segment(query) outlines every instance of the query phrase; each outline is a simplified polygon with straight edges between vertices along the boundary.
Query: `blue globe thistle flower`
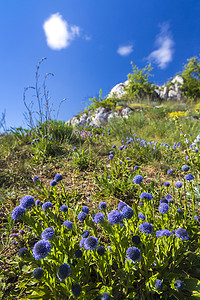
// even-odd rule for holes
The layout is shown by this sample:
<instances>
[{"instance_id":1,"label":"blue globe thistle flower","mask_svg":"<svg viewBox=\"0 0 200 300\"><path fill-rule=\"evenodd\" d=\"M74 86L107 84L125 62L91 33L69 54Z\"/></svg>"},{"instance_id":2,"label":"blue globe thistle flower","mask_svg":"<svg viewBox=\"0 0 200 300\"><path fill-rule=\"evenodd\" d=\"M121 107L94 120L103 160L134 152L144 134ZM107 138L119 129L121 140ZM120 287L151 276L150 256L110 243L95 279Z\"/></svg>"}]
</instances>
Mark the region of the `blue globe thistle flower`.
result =
<instances>
[{"instance_id":1,"label":"blue globe thistle flower","mask_svg":"<svg viewBox=\"0 0 200 300\"><path fill-rule=\"evenodd\" d=\"M110 151L110 154L114 154L114 151Z\"/></svg>"},{"instance_id":2,"label":"blue globe thistle flower","mask_svg":"<svg viewBox=\"0 0 200 300\"><path fill-rule=\"evenodd\" d=\"M153 198L152 194L144 192L143 192L140 197L140 199L144 200L143 199L149 200L153 199Z\"/></svg>"},{"instance_id":3,"label":"blue globe thistle flower","mask_svg":"<svg viewBox=\"0 0 200 300\"><path fill-rule=\"evenodd\" d=\"M85 218L86 220L87 215L88 214L84 212L80 212L77 217L80 222L84 222Z\"/></svg>"},{"instance_id":4,"label":"blue globe thistle flower","mask_svg":"<svg viewBox=\"0 0 200 300\"><path fill-rule=\"evenodd\" d=\"M140 184L142 182L143 178L141 175L137 175L133 178L133 182L136 184Z\"/></svg>"},{"instance_id":5,"label":"blue globe thistle flower","mask_svg":"<svg viewBox=\"0 0 200 300\"><path fill-rule=\"evenodd\" d=\"M110 294L106 293L103 293L101 296L100 300L111 300L111 298Z\"/></svg>"},{"instance_id":6,"label":"blue globe thistle flower","mask_svg":"<svg viewBox=\"0 0 200 300\"><path fill-rule=\"evenodd\" d=\"M194 216L194 220L197 220L195 221L200 222L200 217L198 216Z\"/></svg>"},{"instance_id":7,"label":"blue globe thistle flower","mask_svg":"<svg viewBox=\"0 0 200 300\"><path fill-rule=\"evenodd\" d=\"M138 218L139 218L144 221L145 220L145 216L140 212L138 214Z\"/></svg>"},{"instance_id":8,"label":"blue globe thistle flower","mask_svg":"<svg viewBox=\"0 0 200 300\"><path fill-rule=\"evenodd\" d=\"M181 169L182 169L183 172L185 172L189 171L189 166L187 165L183 165Z\"/></svg>"},{"instance_id":9,"label":"blue globe thistle flower","mask_svg":"<svg viewBox=\"0 0 200 300\"><path fill-rule=\"evenodd\" d=\"M123 217L123 218L130 219L132 218L134 213L132 208L128 206L124 206L121 212Z\"/></svg>"},{"instance_id":10,"label":"blue globe thistle flower","mask_svg":"<svg viewBox=\"0 0 200 300\"><path fill-rule=\"evenodd\" d=\"M165 182L164 185L165 187L169 187L170 185L170 183L169 182Z\"/></svg>"},{"instance_id":11,"label":"blue globe thistle flower","mask_svg":"<svg viewBox=\"0 0 200 300\"><path fill-rule=\"evenodd\" d=\"M52 186L53 186L57 185L57 181L53 180L50 182L51 187Z\"/></svg>"},{"instance_id":12,"label":"blue globe thistle flower","mask_svg":"<svg viewBox=\"0 0 200 300\"><path fill-rule=\"evenodd\" d=\"M167 172L168 175L171 175L174 171L175 170L169 169Z\"/></svg>"},{"instance_id":13,"label":"blue globe thistle flower","mask_svg":"<svg viewBox=\"0 0 200 300\"><path fill-rule=\"evenodd\" d=\"M183 287L183 282L180 280L176 280L174 284L174 285L177 290L181 290Z\"/></svg>"},{"instance_id":14,"label":"blue globe thistle flower","mask_svg":"<svg viewBox=\"0 0 200 300\"><path fill-rule=\"evenodd\" d=\"M161 203L159 206L159 212L163 214L167 213L169 209L169 205L165 203Z\"/></svg>"},{"instance_id":15,"label":"blue globe thistle flower","mask_svg":"<svg viewBox=\"0 0 200 300\"><path fill-rule=\"evenodd\" d=\"M142 230L142 233L152 234L153 232L153 225L147 222L146 223L140 224L139 229L141 232Z\"/></svg>"},{"instance_id":16,"label":"blue globe thistle flower","mask_svg":"<svg viewBox=\"0 0 200 300\"><path fill-rule=\"evenodd\" d=\"M136 236L132 236L132 243L137 246L139 245L141 240L140 239L140 238L137 234Z\"/></svg>"},{"instance_id":17,"label":"blue globe thistle flower","mask_svg":"<svg viewBox=\"0 0 200 300\"><path fill-rule=\"evenodd\" d=\"M48 208L52 208L53 206L51 202L46 202L44 203L43 203L42 208L45 212Z\"/></svg>"},{"instance_id":18,"label":"blue globe thistle flower","mask_svg":"<svg viewBox=\"0 0 200 300\"><path fill-rule=\"evenodd\" d=\"M20 206L24 208L28 208L32 206L34 203L34 198L32 196L28 195L27 195L23 197L22 197L20 201Z\"/></svg>"},{"instance_id":19,"label":"blue globe thistle flower","mask_svg":"<svg viewBox=\"0 0 200 300\"><path fill-rule=\"evenodd\" d=\"M89 208L87 206L83 206L82 211L87 214L89 213Z\"/></svg>"},{"instance_id":20,"label":"blue globe thistle flower","mask_svg":"<svg viewBox=\"0 0 200 300\"><path fill-rule=\"evenodd\" d=\"M18 206L15 208L14 209L11 214L11 218L14 220L17 220L26 210L26 209L20 206Z\"/></svg>"},{"instance_id":21,"label":"blue globe thistle flower","mask_svg":"<svg viewBox=\"0 0 200 300\"><path fill-rule=\"evenodd\" d=\"M105 252L105 247L103 246L99 246L97 249L97 251L98 255L103 256Z\"/></svg>"},{"instance_id":22,"label":"blue globe thistle flower","mask_svg":"<svg viewBox=\"0 0 200 300\"><path fill-rule=\"evenodd\" d=\"M111 155L110 153L109 158L111 161L114 157L114 155L112 154Z\"/></svg>"},{"instance_id":23,"label":"blue globe thistle flower","mask_svg":"<svg viewBox=\"0 0 200 300\"><path fill-rule=\"evenodd\" d=\"M113 145L112 148L116 148L116 145Z\"/></svg>"},{"instance_id":24,"label":"blue globe thistle flower","mask_svg":"<svg viewBox=\"0 0 200 300\"><path fill-rule=\"evenodd\" d=\"M161 280L157 279L155 282L155 287L158 291L159 290L162 288L163 282Z\"/></svg>"},{"instance_id":25,"label":"blue globe thistle flower","mask_svg":"<svg viewBox=\"0 0 200 300\"><path fill-rule=\"evenodd\" d=\"M122 149L123 151L124 146L123 145L119 147L120 152Z\"/></svg>"},{"instance_id":26,"label":"blue globe thistle flower","mask_svg":"<svg viewBox=\"0 0 200 300\"><path fill-rule=\"evenodd\" d=\"M98 243L98 239L95 237L91 236L91 237L86 238L84 242L84 248L87 250L91 250L89 251L94 250L97 248Z\"/></svg>"},{"instance_id":27,"label":"blue globe thistle flower","mask_svg":"<svg viewBox=\"0 0 200 300\"><path fill-rule=\"evenodd\" d=\"M55 233L53 227L52 229L51 227L46 229L42 232L41 236L42 240L48 240L52 238Z\"/></svg>"},{"instance_id":28,"label":"blue globe thistle flower","mask_svg":"<svg viewBox=\"0 0 200 300\"><path fill-rule=\"evenodd\" d=\"M55 175L54 180L57 182L61 181L63 178L63 176L62 175L58 173L58 174Z\"/></svg>"},{"instance_id":29,"label":"blue globe thistle flower","mask_svg":"<svg viewBox=\"0 0 200 300\"><path fill-rule=\"evenodd\" d=\"M101 209L102 210L107 208L107 206L106 202L100 202L99 205L99 209Z\"/></svg>"},{"instance_id":30,"label":"blue globe thistle flower","mask_svg":"<svg viewBox=\"0 0 200 300\"><path fill-rule=\"evenodd\" d=\"M111 211L108 215L108 219L109 223L114 224L112 225L120 223L122 221L123 217L123 215L121 214L122 213L116 210Z\"/></svg>"},{"instance_id":31,"label":"blue globe thistle flower","mask_svg":"<svg viewBox=\"0 0 200 300\"><path fill-rule=\"evenodd\" d=\"M68 206L66 205L62 205L60 209L61 209L62 212L67 212L68 210Z\"/></svg>"},{"instance_id":32,"label":"blue globe thistle flower","mask_svg":"<svg viewBox=\"0 0 200 300\"><path fill-rule=\"evenodd\" d=\"M127 145L125 145L124 147L125 151L127 149Z\"/></svg>"},{"instance_id":33,"label":"blue globe thistle flower","mask_svg":"<svg viewBox=\"0 0 200 300\"><path fill-rule=\"evenodd\" d=\"M161 229L163 230L156 231L156 237L168 236L166 237L168 237L172 235L172 234L169 230L165 229Z\"/></svg>"},{"instance_id":34,"label":"blue globe thistle flower","mask_svg":"<svg viewBox=\"0 0 200 300\"><path fill-rule=\"evenodd\" d=\"M190 181L194 179L194 176L190 174L189 174L185 176L185 180Z\"/></svg>"},{"instance_id":35,"label":"blue globe thistle flower","mask_svg":"<svg viewBox=\"0 0 200 300\"><path fill-rule=\"evenodd\" d=\"M136 165L134 168L134 171L138 170L139 168L140 167Z\"/></svg>"},{"instance_id":36,"label":"blue globe thistle flower","mask_svg":"<svg viewBox=\"0 0 200 300\"><path fill-rule=\"evenodd\" d=\"M71 269L70 265L69 265L65 263L61 265L60 265L57 271L57 275L58 279L62 282L62 281L66 281L64 280L71 275Z\"/></svg>"},{"instance_id":37,"label":"blue globe thistle flower","mask_svg":"<svg viewBox=\"0 0 200 300\"><path fill-rule=\"evenodd\" d=\"M94 222L97 223L99 223L103 221L104 219L104 214L102 213L99 213L95 214L94 218Z\"/></svg>"},{"instance_id":38,"label":"blue globe thistle flower","mask_svg":"<svg viewBox=\"0 0 200 300\"><path fill-rule=\"evenodd\" d=\"M87 230L83 231L84 232L80 235L84 238L87 238L89 235L89 230Z\"/></svg>"},{"instance_id":39,"label":"blue globe thistle flower","mask_svg":"<svg viewBox=\"0 0 200 300\"><path fill-rule=\"evenodd\" d=\"M32 180L34 181L32 182L35 182L40 179L39 178L38 176L34 176Z\"/></svg>"},{"instance_id":40,"label":"blue globe thistle flower","mask_svg":"<svg viewBox=\"0 0 200 300\"><path fill-rule=\"evenodd\" d=\"M178 183L177 181L175 185L177 188L181 188L182 186L182 182L178 181Z\"/></svg>"},{"instance_id":41,"label":"blue globe thistle flower","mask_svg":"<svg viewBox=\"0 0 200 300\"><path fill-rule=\"evenodd\" d=\"M186 230L182 228L180 228L175 231L175 235L177 238L181 238L183 240L189 240L189 236Z\"/></svg>"},{"instance_id":42,"label":"blue globe thistle flower","mask_svg":"<svg viewBox=\"0 0 200 300\"><path fill-rule=\"evenodd\" d=\"M72 293L74 297L78 297L80 295L81 291L82 290L80 285L76 284L72 286Z\"/></svg>"},{"instance_id":43,"label":"blue globe thistle flower","mask_svg":"<svg viewBox=\"0 0 200 300\"><path fill-rule=\"evenodd\" d=\"M33 273L33 277L38 280L42 278L44 272L42 268L38 268L34 269Z\"/></svg>"},{"instance_id":44,"label":"blue globe thistle flower","mask_svg":"<svg viewBox=\"0 0 200 300\"><path fill-rule=\"evenodd\" d=\"M19 249L18 253L19 257L25 257L23 256L27 253L28 249L25 247L23 247Z\"/></svg>"},{"instance_id":45,"label":"blue globe thistle flower","mask_svg":"<svg viewBox=\"0 0 200 300\"><path fill-rule=\"evenodd\" d=\"M168 204L168 200L164 198L160 200L160 203L164 203Z\"/></svg>"},{"instance_id":46,"label":"blue globe thistle flower","mask_svg":"<svg viewBox=\"0 0 200 300\"><path fill-rule=\"evenodd\" d=\"M134 247L129 247L127 251L126 250L127 258L128 259L130 259L134 261L138 261L139 260L141 256L141 252L138 248Z\"/></svg>"},{"instance_id":47,"label":"blue globe thistle flower","mask_svg":"<svg viewBox=\"0 0 200 300\"><path fill-rule=\"evenodd\" d=\"M81 258L83 254L82 250L79 249L75 251L74 254L75 258Z\"/></svg>"},{"instance_id":48,"label":"blue globe thistle flower","mask_svg":"<svg viewBox=\"0 0 200 300\"><path fill-rule=\"evenodd\" d=\"M51 251L51 244L46 240L42 240L38 241L34 246L33 249L33 256L36 260L40 260L46 257Z\"/></svg>"},{"instance_id":49,"label":"blue globe thistle flower","mask_svg":"<svg viewBox=\"0 0 200 300\"><path fill-rule=\"evenodd\" d=\"M64 227L65 226L70 230L72 230L72 227L73 225L71 221L70 221L67 220L63 222Z\"/></svg>"},{"instance_id":50,"label":"blue globe thistle flower","mask_svg":"<svg viewBox=\"0 0 200 300\"><path fill-rule=\"evenodd\" d=\"M40 200L36 200L35 202L35 206L39 206L43 204Z\"/></svg>"},{"instance_id":51,"label":"blue globe thistle flower","mask_svg":"<svg viewBox=\"0 0 200 300\"><path fill-rule=\"evenodd\" d=\"M120 212L123 208L123 207L127 206L127 204L123 202L120 202L118 205L118 209Z\"/></svg>"}]
</instances>

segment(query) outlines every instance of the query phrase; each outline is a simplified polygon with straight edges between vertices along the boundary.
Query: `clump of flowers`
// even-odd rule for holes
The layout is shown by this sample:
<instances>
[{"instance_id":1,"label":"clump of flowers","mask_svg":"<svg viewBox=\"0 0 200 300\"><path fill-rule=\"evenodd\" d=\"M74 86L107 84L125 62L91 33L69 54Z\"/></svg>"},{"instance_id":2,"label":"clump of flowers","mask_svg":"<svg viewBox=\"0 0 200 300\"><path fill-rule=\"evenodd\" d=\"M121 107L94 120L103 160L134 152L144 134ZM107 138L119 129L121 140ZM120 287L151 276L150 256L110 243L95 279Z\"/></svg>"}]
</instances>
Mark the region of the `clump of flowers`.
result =
<instances>
[{"instance_id":1,"label":"clump of flowers","mask_svg":"<svg viewBox=\"0 0 200 300\"><path fill-rule=\"evenodd\" d=\"M13 220L17 220L26 210L26 209L20 206L18 206L12 211L11 216L11 217Z\"/></svg>"},{"instance_id":2,"label":"clump of flowers","mask_svg":"<svg viewBox=\"0 0 200 300\"><path fill-rule=\"evenodd\" d=\"M136 184L140 184L143 180L143 177L141 175L137 175L133 178L133 182Z\"/></svg>"},{"instance_id":3,"label":"clump of flowers","mask_svg":"<svg viewBox=\"0 0 200 300\"><path fill-rule=\"evenodd\" d=\"M111 211L108 215L108 219L109 223L114 224L112 225L117 224L118 224L122 221L123 217L122 213L116 210Z\"/></svg>"},{"instance_id":4,"label":"clump of flowers","mask_svg":"<svg viewBox=\"0 0 200 300\"><path fill-rule=\"evenodd\" d=\"M34 206L34 198L32 196L28 195L27 195L23 197L22 197L20 201L20 206L24 208L28 208L32 206L33 204Z\"/></svg>"}]
</instances>

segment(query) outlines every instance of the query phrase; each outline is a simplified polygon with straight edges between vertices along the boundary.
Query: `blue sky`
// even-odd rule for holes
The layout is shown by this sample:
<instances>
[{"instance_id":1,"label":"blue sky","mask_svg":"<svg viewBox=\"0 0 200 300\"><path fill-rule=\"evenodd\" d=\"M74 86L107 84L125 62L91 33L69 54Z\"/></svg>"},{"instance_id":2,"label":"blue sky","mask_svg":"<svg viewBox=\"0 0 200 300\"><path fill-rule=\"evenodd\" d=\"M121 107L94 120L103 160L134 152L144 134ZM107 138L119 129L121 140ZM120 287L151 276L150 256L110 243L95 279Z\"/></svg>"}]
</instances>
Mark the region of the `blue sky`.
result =
<instances>
[{"instance_id":1,"label":"blue sky","mask_svg":"<svg viewBox=\"0 0 200 300\"><path fill-rule=\"evenodd\" d=\"M98 95L100 89L104 90L103 95L107 95L113 86L120 82L124 82L127 78L127 74L131 71L131 61L141 69L151 61L154 75L152 81L161 85L180 71L189 58L200 54L200 1L196 0L136 0L57 0L18 0L1 0L0 5L1 16L0 21L0 35L1 39L0 56L1 60L0 69L0 114L5 110L7 127L14 126L25 126L23 114L26 110L23 101L23 94L24 88L35 84L35 65L44 57L48 58L41 64L40 71L41 85L44 75L48 72L52 72L54 77L49 76L46 83L50 98L56 112L62 98L68 99L61 107L58 119L66 121L86 106L89 98ZM26 99L36 101L32 96L33 92L29 92Z\"/></svg>"}]
</instances>

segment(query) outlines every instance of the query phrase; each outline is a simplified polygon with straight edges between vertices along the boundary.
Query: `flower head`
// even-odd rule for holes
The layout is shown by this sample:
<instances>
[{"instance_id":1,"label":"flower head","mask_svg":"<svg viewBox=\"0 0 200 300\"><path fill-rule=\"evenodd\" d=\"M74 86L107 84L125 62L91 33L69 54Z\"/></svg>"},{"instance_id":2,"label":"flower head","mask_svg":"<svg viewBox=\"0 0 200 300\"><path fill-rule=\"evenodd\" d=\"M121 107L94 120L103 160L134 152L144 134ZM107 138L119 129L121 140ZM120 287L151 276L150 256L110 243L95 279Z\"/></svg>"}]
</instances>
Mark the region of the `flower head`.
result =
<instances>
[{"instance_id":1,"label":"flower head","mask_svg":"<svg viewBox=\"0 0 200 300\"><path fill-rule=\"evenodd\" d=\"M142 233L152 234L153 232L153 225L147 222L146 223L140 224L139 229L141 232L142 230Z\"/></svg>"},{"instance_id":2,"label":"flower head","mask_svg":"<svg viewBox=\"0 0 200 300\"><path fill-rule=\"evenodd\" d=\"M50 183L51 186L53 186L57 185L57 181L56 180L52 180Z\"/></svg>"},{"instance_id":3,"label":"flower head","mask_svg":"<svg viewBox=\"0 0 200 300\"><path fill-rule=\"evenodd\" d=\"M87 238L89 235L89 230L87 230L83 231L84 232L80 235L84 238Z\"/></svg>"},{"instance_id":4,"label":"flower head","mask_svg":"<svg viewBox=\"0 0 200 300\"><path fill-rule=\"evenodd\" d=\"M82 238L80 242L79 243L80 248L82 248L84 245L86 238Z\"/></svg>"},{"instance_id":5,"label":"flower head","mask_svg":"<svg viewBox=\"0 0 200 300\"><path fill-rule=\"evenodd\" d=\"M181 188L182 186L182 182L178 181L177 181L175 185L177 188Z\"/></svg>"},{"instance_id":6,"label":"flower head","mask_svg":"<svg viewBox=\"0 0 200 300\"><path fill-rule=\"evenodd\" d=\"M42 278L44 272L42 268L38 268L34 269L33 273L33 277L38 280Z\"/></svg>"},{"instance_id":7,"label":"flower head","mask_svg":"<svg viewBox=\"0 0 200 300\"><path fill-rule=\"evenodd\" d=\"M38 241L34 246L33 249L33 256L36 260L40 260L46 257L51 251L51 244L46 240L42 240Z\"/></svg>"},{"instance_id":8,"label":"flower head","mask_svg":"<svg viewBox=\"0 0 200 300\"><path fill-rule=\"evenodd\" d=\"M57 271L57 275L58 279L62 282L63 281L68 277L71 275L71 269L70 265L69 265L65 263L61 265L60 265Z\"/></svg>"},{"instance_id":9,"label":"flower head","mask_svg":"<svg viewBox=\"0 0 200 300\"><path fill-rule=\"evenodd\" d=\"M133 182L136 184L140 184L142 182L143 178L141 175L137 175L133 178Z\"/></svg>"},{"instance_id":10,"label":"flower head","mask_svg":"<svg viewBox=\"0 0 200 300\"><path fill-rule=\"evenodd\" d=\"M42 232L41 236L42 240L48 240L52 238L55 233L53 227L52 229L51 227L46 229Z\"/></svg>"},{"instance_id":11,"label":"flower head","mask_svg":"<svg viewBox=\"0 0 200 300\"><path fill-rule=\"evenodd\" d=\"M15 208L14 209L11 214L11 218L14 220L17 220L26 210L26 209L20 206L18 206Z\"/></svg>"},{"instance_id":12,"label":"flower head","mask_svg":"<svg viewBox=\"0 0 200 300\"><path fill-rule=\"evenodd\" d=\"M185 176L185 180L190 181L194 179L194 176L190 174L189 174Z\"/></svg>"},{"instance_id":13,"label":"flower head","mask_svg":"<svg viewBox=\"0 0 200 300\"><path fill-rule=\"evenodd\" d=\"M94 218L94 222L97 223L99 223L103 221L104 219L104 214L102 213L99 213L95 214Z\"/></svg>"},{"instance_id":14,"label":"flower head","mask_svg":"<svg viewBox=\"0 0 200 300\"><path fill-rule=\"evenodd\" d=\"M128 206L124 206L121 212L123 217L127 219L131 219L132 218L134 213L132 208Z\"/></svg>"},{"instance_id":15,"label":"flower head","mask_svg":"<svg viewBox=\"0 0 200 300\"><path fill-rule=\"evenodd\" d=\"M140 244L140 237L136 235L137 236L132 236L132 243L137 246L138 245Z\"/></svg>"},{"instance_id":16,"label":"flower head","mask_svg":"<svg viewBox=\"0 0 200 300\"><path fill-rule=\"evenodd\" d=\"M169 182L165 182L164 185L165 187L169 187L170 185L170 183Z\"/></svg>"},{"instance_id":17,"label":"flower head","mask_svg":"<svg viewBox=\"0 0 200 300\"><path fill-rule=\"evenodd\" d=\"M138 214L138 218L139 218L144 221L145 220L145 216L140 212Z\"/></svg>"},{"instance_id":18,"label":"flower head","mask_svg":"<svg viewBox=\"0 0 200 300\"><path fill-rule=\"evenodd\" d=\"M195 221L200 222L200 217L198 216L194 216L194 220L197 220Z\"/></svg>"},{"instance_id":19,"label":"flower head","mask_svg":"<svg viewBox=\"0 0 200 300\"><path fill-rule=\"evenodd\" d=\"M34 203L34 198L32 196L28 195L27 195L23 197L22 197L20 201L20 206L24 208L28 208L32 206Z\"/></svg>"},{"instance_id":20,"label":"flower head","mask_svg":"<svg viewBox=\"0 0 200 300\"><path fill-rule=\"evenodd\" d=\"M65 226L70 230L72 230L72 222L67 220L63 222L64 227Z\"/></svg>"},{"instance_id":21,"label":"flower head","mask_svg":"<svg viewBox=\"0 0 200 300\"><path fill-rule=\"evenodd\" d=\"M111 300L111 298L110 294L106 293L104 293L102 294L100 299L103 300Z\"/></svg>"},{"instance_id":22,"label":"flower head","mask_svg":"<svg viewBox=\"0 0 200 300\"><path fill-rule=\"evenodd\" d=\"M105 247L103 246L99 246L97 249L97 251L98 255L103 256L105 252Z\"/></svg>"},{"instance_id":23,"label":"flower head","mask_svg":"<svg viewBox=\"0 0 200 300\"><path fill-rule=\"evenodd\" d=\"M109 158L111 161L114 157L114 155L112 154L111 155L110 153Z\"/></svg>"},{"instance_id":24,"label":"flower head","mask_svg":"<svg viewBox=\"0 0 200 300\"><path fill-rule=\"evenodd\" d=\"M163 230L156 231L156 237L168 236L166 237L168 237L172 235L172 234L169 230L165 229L161 229Z\"/></svg>"},{"instance_id":25,"label":"flower head","mask_svg":"<svg viewBox=\"0 0 200 300\"><path fill-rule=\"evenodd\" d=\"M111 211L108 215L108 219L109 223L114 224L112 225L120 223L123 218L123 217L122 213L116 210Z\"/></svg>"},{"instance_id":26,"label":"flower head","mask_svg":"<svg viewBox=\"0 0 200 300\"><path fill-rule=\"evenodd\" d=\"M60 209L61 209L62 212L67 212L68 210L68 206L66 205L62 205Z\"/></svg>"},{"instance_id":27,"label":"flower head","mask_svg":"<svg viewBox=\"0 0 200 300\"><path fill-rule=\"evenodd\" d=\"M87 215L88 214L84 212L80 212L77 217L80 222L84 222L85 218L86 220Z\"/></svg>"},{"instance_id":28,"label":"flower head","mask_svg":"<svg viewBox=\"0 0 200 300\"><path fill-rule=\"evenodd\" d=\"M126 207L127 205L127 204L123 202L120 202L118 205L118 210L121 211L125 205Z\"/></svg>"},{"instance_id":29,"label":"flower head","mask_svg":"<svg viewBox=\"0 0 200 300\"><path fill-rule=\"evenodd\" d=\"M72 293L74 297L78 297L80 295L81 291L82 290L80 285L76 284L72 286Z\"/></svg>"},{"instance_id":30,"label":"flower head","mask_svg":"<svg viewBox=\"0 0 200 300\"><path fill-rule=\"evenodd\" d=\"M160 203L164 203L168 204L168 200L164 198L160 200Z\"/></svg>"},{"instance_id":31,"label":"flower head","mask_svg":"<svg viewBox=\"0 0 200 300\"><path fill-rule=\"evenodd\" d=\"M153 198L152 194L144 192L143 192L140 197L140 199L144 199L149 200L153 199Z\"/></svg>"},{"instance_id":32,"label":"flower head","mask_svg":"<svg viewBox=\"0 0 200 300\"><path fill-rule=\"evenodd\" d=\"M89 213L89 208L87 206L83 206L82 211L87 214Z\"/></svg>"},{"instance_id":33,"label":"flower head","mask_svg":"<svg viewBox=\"0 0 200 300\"><path fill-rule=\"evenodd\" d=\"M63 176L62 175L58 173L58 174L55 175L54 180L57 182L61 181L63 178Z\"/></svg>"},{"instance_id":34,"label":"flower head","mask_svg":"<svg viewBox=\"0 0 200 300\"><path fill-rule=\"evenodd\" d=\"M168 175L171 175L174 171L175 170L169 169L167 172Z\"/></svg>"},{"instance_id":35,"label":"flower head","mask_svg":"<svg viewBox=\"0 0 200 300\"><path fill-rule=\"evenodd\" d=\"M99 205L99 209L104 210L102 209L106 209L107 205L106 206L106 202L100 202Z\"/></svg>"},{"instance_id":36,"label":"flower head","mask_svg":"<svg viewBox=\"0 0 200 300\"><path fill-rule=\"evenodd\" d=\"M33 180L34 183L36 181L40 179L39 178L38 176L34 176L32 180Z\"/></svg>"},{"instance_id":37,"label":"flower head","mask_svg":"<svg viewBox=\"0 0 200 300\"><path fill-rule=\"evenodd\" d=\"M25 247L23 247L19 249L18 253L19 257L25 257L23 256L27 253L28 249Z\"/></svg>"},{"instance_id":38,"label":"flower head","mask_svg":"<svg viewBox=\"0 0 200 300\"><path fill-rule=\"evenodd\" d=\"M181 290L183 287L183 282L180 280L176 280L174 284L174 285L177 290Z\"/></svg>"},{"instance_id":39,"label":"flower head","mask_svg":"<svg viewBox=\"0 0 200 300\"><path fill-rule=\"evenodd\" d=\"M91 250L89 251L94 250L97 248L98 243L98 239L95 237L91 236L91 237L86 238L84 242L84 248L87 250Z\"/></svg>"},{"instance_id":40,"label":"flower head","mask_svg":"<svg viewBox=\"0 0 200 300\"><path fill-rule=\"evenodd\" d=\"M139 166L136 165L134 168L134 172L135 171L140 168L139 167Z\"/></svg>"},{"instance_id":41,"label":"flower head","mask_svg":"<svg viewBox=\"0 0 200 300\"><path fill-rule=\"evenodd\" d=\"M46 202L44 203L43 203L42 208L45 212L48 208L52 208L52 206L53 206L51 202Z\"/></svg>"},{"instance_id":42,"label":"flower head","mask_svg":"<svg viewBox=\"0 0 200 300\"><path fill-rule=\"evenodd\" d=\"M167 213L169 209L169 205L166 203L161 203L159 206L159 212L163 214Z\"/></svg>"},{"instance_id":43,"label":"flower head","mask_svg":"<svg viewBox=\"0 0 200 300\"><path fill-rule=\"evenodd\" d=\"M81 258L83 254L82 250L79 249L75 251L74 254L75 258Z\"/></svg>"},{"instance_id":44,"label":"flower head","mask_svg":"<svg viewBox=\"0 0 200 300\"><path fill-rule=\"evenodd\" d=\"M177 238L181 238L183 240L188 240L189 238L189 236L186 230L182 228L180 228L176 230L175 235Z\"/></svg>"},{"instance_id":45,"label":"flower head","mask_svg":"<svg viewBox=\"0 0 200 300\"><path fill-rule=\"evenodd\" d=\"M35 202L35 206L39 206L43 204L42 203L40 200L36 200Z\"/></svg>"},{"instance_id":46,"label":"flower head","mask_svg":"<svg viewBox=\"0 0 200 300\"><path fill-rule=\"evenodd\" d=\"M130 259L134 261L138 261L139 260L141 256L141 252L138 248L134 247L129 247L127 251L126 250L127 258L128 259Z\"/></svg>"},{"instance_id":47,"label":"flower head","mask_svg":"<svg viewBox=\"0 0 200 300\"><path fill-rule=\"evenodd\" d=\"M155 282L155 287L158 291L159 290L162 288L163 282L161 280L157 279Z\"/></svg>"},{"instance_id":48,"label":"flower head","mask_svg":"<svg viewBox=\"0 0 200 300\"><path fill-rule=\"evenodd\" d=\"M183 172L185 172L189 171L189 166L187 165L183 165L181 169L182 169Z\"/></svg>"}]
</instances>

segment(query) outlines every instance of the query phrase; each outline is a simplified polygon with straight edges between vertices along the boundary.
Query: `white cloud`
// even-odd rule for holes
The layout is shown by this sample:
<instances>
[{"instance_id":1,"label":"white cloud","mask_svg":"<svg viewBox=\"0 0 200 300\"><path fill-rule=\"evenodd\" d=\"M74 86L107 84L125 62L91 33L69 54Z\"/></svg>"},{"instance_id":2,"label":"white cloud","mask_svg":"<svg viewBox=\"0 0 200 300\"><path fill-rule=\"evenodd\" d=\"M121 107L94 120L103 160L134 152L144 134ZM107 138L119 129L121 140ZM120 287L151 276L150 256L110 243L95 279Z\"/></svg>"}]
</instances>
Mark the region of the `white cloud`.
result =
<instances>
[{"instance_id":1,"label":"white cloud","mask_svg":"<svg viewBox=\"0 0 200 300\"><path fill-rule=\"evenodd\" d=\"M67 21L63 19L62 15L58 13L54 14L53 14L44 22L43 27L46 37L47 43L50 48L54 50L60 50L69 46L72 40L77 36L79 36L80 32L80 28L78 26L74 25L70 26L67 22Z\"/></svg>"},{"instance_id":2,"label":"white cloud","mask_svg":"<svg viewBox=\"0 0 200 300\"><path fill-rule=\"evenodd\" d=\"M127 56L131 53L133 52L133 45L126 45L124 46L120 46L117 51L118 54L122 56Z\"/></svg>"},{"instance_id":3,"label":"white cloud","mask_svg":"<svg viewBox=\"0 0 200 300\"><path fill-rule=\"evenodd\" d=\"M173 51L174 53L173 45L174 47L174 42L169 31L169 25L166 23L165 23L161 25L161 31L159 35L157 36L156 40L156 44L158 47L158 49L153 51L148 57L148 60L156 63L159 67L159 68L164 69L167 67L168 63L172 61Z\"/></svg>"}]
</instances>

